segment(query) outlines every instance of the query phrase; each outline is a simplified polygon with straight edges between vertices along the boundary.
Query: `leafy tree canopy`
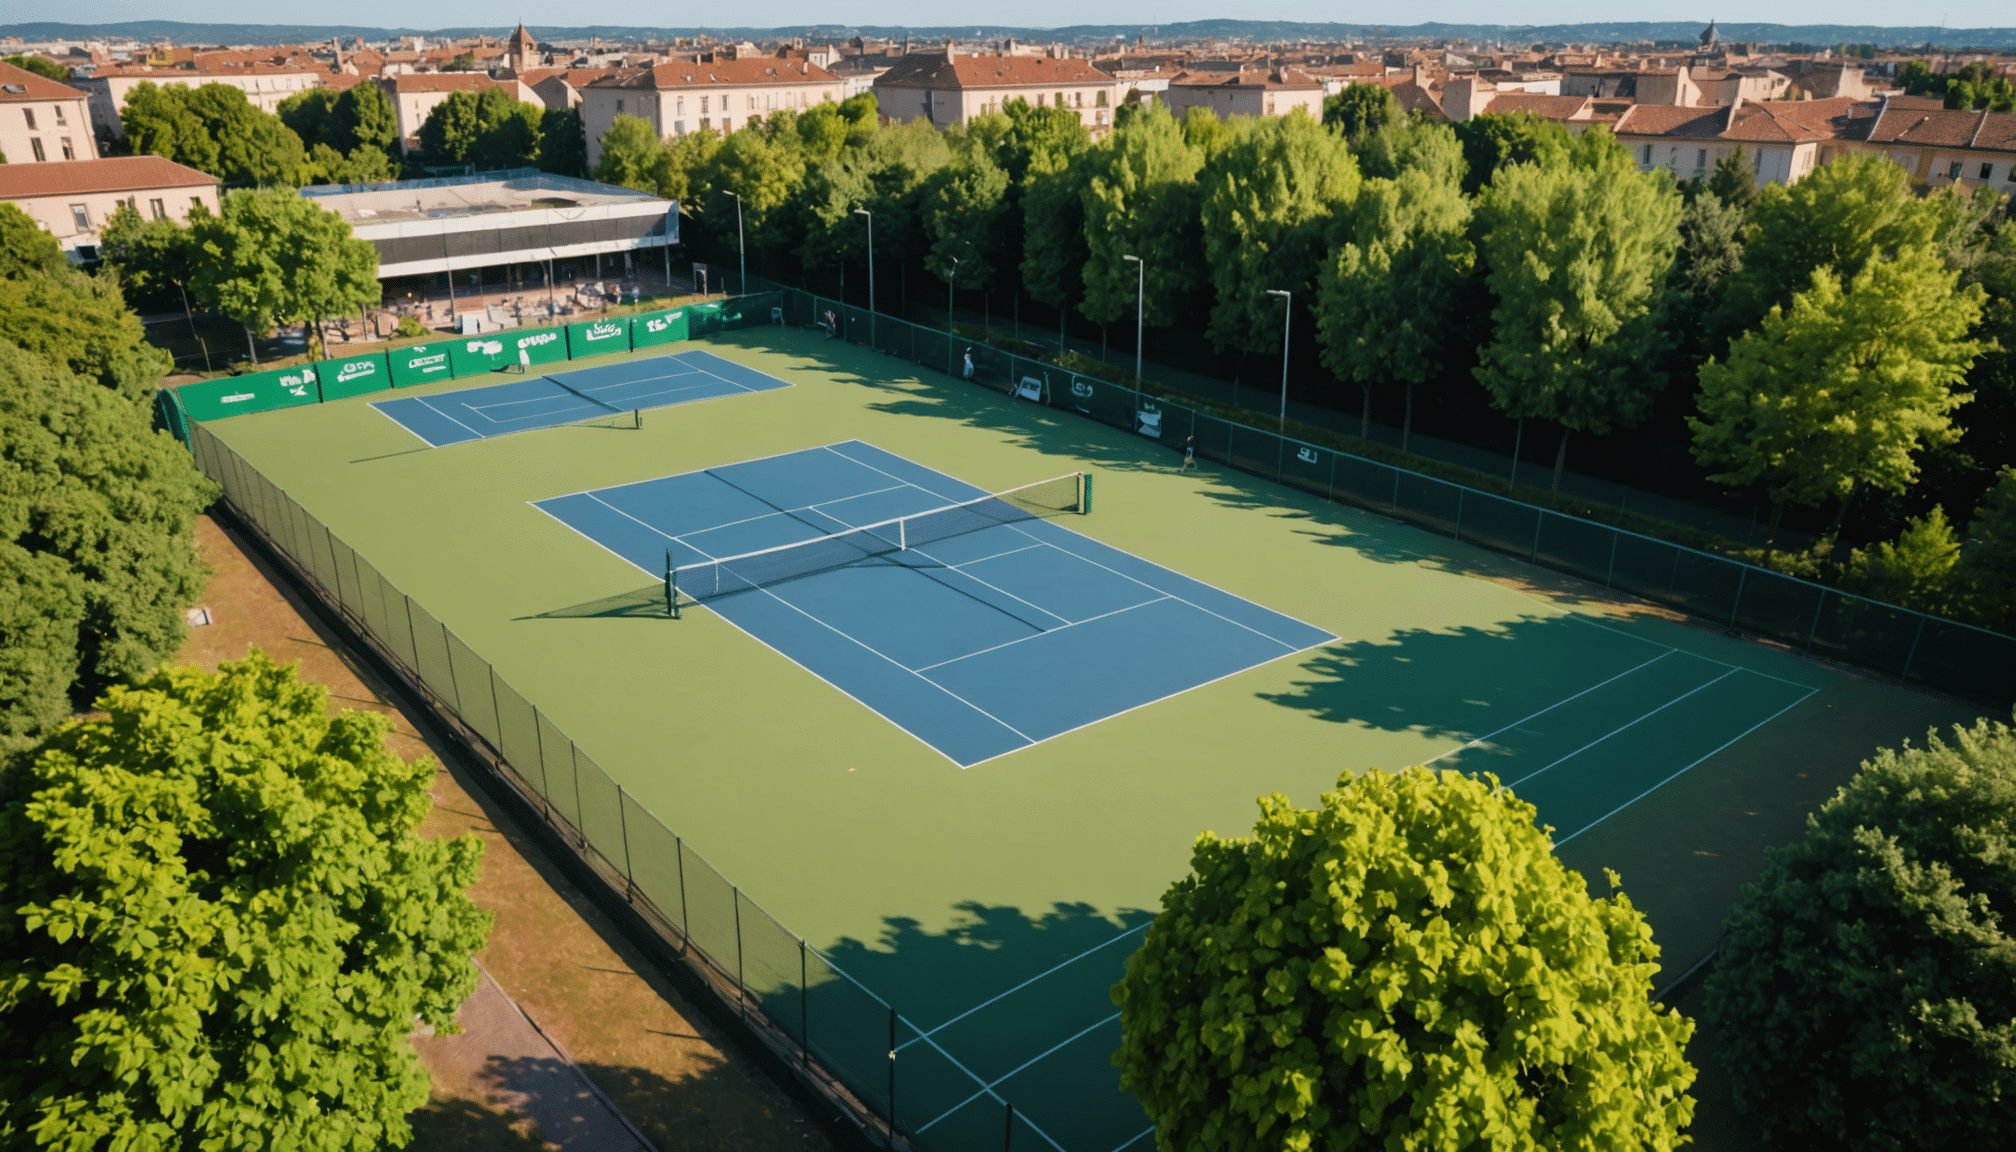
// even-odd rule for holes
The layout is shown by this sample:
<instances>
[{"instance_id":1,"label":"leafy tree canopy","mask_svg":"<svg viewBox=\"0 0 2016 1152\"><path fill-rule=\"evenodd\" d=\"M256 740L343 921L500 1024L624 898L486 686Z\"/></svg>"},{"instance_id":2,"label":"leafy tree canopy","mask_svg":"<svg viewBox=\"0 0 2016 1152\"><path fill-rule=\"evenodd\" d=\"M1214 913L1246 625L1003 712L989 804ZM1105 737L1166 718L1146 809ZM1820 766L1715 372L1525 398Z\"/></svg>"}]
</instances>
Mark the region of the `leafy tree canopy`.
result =
<instances>
[{"instance_id":1,"label":"leafy tree canopy","mask_svg":"<svg viewBox=\"0 0 2016 1152\"><path fill-rule=\"evenodd\" d=\"M1085 156L1088 173L1083 200L1087 257L1083 272L1084 297L1079 310L1095 323L1108 324L1136 313L1138 268L1124 257L1132 254L1147 261L1145 300L1147 323L1160 326L1174 323L1202 284L1196 252L1200 244L1198 175L1204 160L1201 150L1192 148L1166 107L1157 103L1118 124L1103 143ZM1201 119L1219 123L1206 112Z\"/></svg>"},{"instance_id":2,"label":"leafy tree canopy","mask_svg":"<svg viewBox=\"0 0 2016 1152\"><path fill-rule=\"evenodd\" d=\"M1324 365L1341 379L1370 384L1389 380L1418 384L1437 377L1459 341L1468 297L1464 290L1476 256L1468 231L1472 207L1454 183L1439 182L1423 170L1409 169L1395 179L1368 179L1348 220L1349 239L1334 250L1322 268L1316 314Z\"/></svg>"},{"instance_id":3,"label":"leafy tree canopy","mask_svg":"<svg viewBox=\"0 0 2016 1152\"><path fill-rule=\"evenodd\" d=\"M67 270L70 266L57 239L15 203L0 203L0 279L21 279L36 274L54 274Z\"/></svg>"},{"instance_id":4,"label":"leafy tree canopy","mask_svg":"<svg viewBox=\"0 0 2016 1152\"><path fill-rule=\"evenodd\" d=\"M129 310L118 284L112 278L94 277L72 269L64 261L52 271L30 271L17 265L21 274L0 278L0 343L9 343L133 398L149 395L159 379L173 367L169 354L147 343L140 319ZM29 244L21 256L1 260L34 259L46 263L47 252L38 244ZM0 228L7 217L0 214Z\"/></svg>"},{"instance_id":5,"label":"leafy tree canopy","mask_svg":"<svg viewBox=\"0 0 2016 1152\"><path fill-rule=\"evenodd\" d=\"M1996 482L1975 512L1966 532L1957 575L1962 592L1970 601L1969 607L1985 625L2016 632L2016 467L2001 469Z\"/></svg>"},{"instance_id":6,"label":"leafy tree canopy","mask_svg":"<svg viewBox=\"0 0 2016 1152\"><path fill-rule=\"evenodd\" d=\"M2016 88L2007 76L1999 74L1991 63L1975 61L1951 74L1934 73L1923 61L1911 60L1898 70L1897 81L1909 94L1938 96L1944 99L1946 107L1956 109L1984 109L1997 112L2016 112Z\"/></svg>"},{"instance_id":7,"label":"leafy tree canopy","mask_svg":"<svg viewBox=\"0 0 2016 1152\"><path fill-rule=\"evenodd\" d=\"M1811 272L1809 289L1795 296L1788 311L1774 307L1759 328L1733 342L1726 359L1705 363L1700 372L1699 418L1690 418L1697 461L1723 470L1709 478L1734 487L1762 483L1773 502L1814 505L1830 497L1846 498L1859 482L1890 492L1902 491L1916 476L1915 452L1954 440L1950 415L1967 397L1954 391L1982 346L1968 334L1981 315L1983 292L1978 285L1957 288L1957 274L1944 269L1928 247L1920 244L1890 259L1870 261L1847 283L1824 268Z\"/></svg>"},{"instance_id":8,"label":"leafy tree canopy","mask_svg":"<svg viewBox=\"0 0 2016 1152\"><path fill-rule=\"evenodd\" d=\"M64 82L69 80L68 71L62 65L43 57L16 53L5 56L5 62L48 79Z\"/></svg>"},{"instance_id":9,"label":"leafy tree canopy","mask_svg":"<svg viewBox=\"0 0 2016 1152\"><path fill-rule=\"evenodd\" d=\"M216 82L195 87L176 84L158 86L147 80L135 86L127 96L121 119L133 151L158 155L218 176L229 185L258 187L299 186L306 174L306 154L300 137L277 117L255 108L240 88Z\"/></svg>"},{"instance_id":10,"label":"leafy tree canopy","mask_svg":"<svg viewBox=\"0 0 2016 1152\"><path fill-rule=\"evenodd\" d=\"M193 548L193 520L216 496L216 487L196 471L187 451L153 426L145 400L109 390L6 342L0 342L0 746L46 729L115 680L141 673L175 654L185 634L182 612L201 591L204 572Z\"/></svg>"},{"instance_id":11,"label":"leafy tree canopy","mask_svg":"<svg viewBox=\"0 0 2016 1152\"><path fill-rule=\"evenodd\" d=\"M0 967L0 1021L13 1041L0 1056L0 1139L11 1146L66 1148L294 1147L365 1152L404 1145L412 1135L403 1117L428 1099L428 1079L407 1039L417 1021L452 1033L458 1007L477 982L470 956L486 939L490 918L462 893L475 880L481 845L473 836L426 842L413 832L429 807L430 761L402 762L383 747L391 722L374 712L328 713L328 695L257 652L210 675L190 668L159 672L101 698L107 718L69 726L48 737L0 781Z\"/></svg>"},{"instance_id":12,"label":"leafy tree canopy","mask_svg":"<svg viewBox=\"0 0 2016 1152\"><path fill-rule=\"evenodd\" d=\"M1764 873L1728 915L1720 957L1707 986L1707 1017L1716 1023L1739 1106L1757 1117L1775 1146L1905 1150L2004 1147L2016 1126L2016 946L2009 933L2016 916L2016 737L2006 725L1983 720L1943 741L1933 732L1922 747L1882 751L1808 821L1803 840L1771 852Z\"/></svg>"},{"instance_id":13,"label":"leafy tree canopy","mask_svg":"<svg viewBox=\"0 0 2016 1152\"><path fill-rule=\"evenodd\" d=\"M297 195L273 190L234 192L225 197L221 215L192 217L191 241L196 251L193 290L206 305L259 333L276 325L312 321L348 313L379 298L376 251L368 242L352 238L348 222Z\"/></svg>"},{"instance_id":14,"label":"leafy tree canopy","mask_svg":"<svg viewBox=\"0 0 2016 1152\"><path fill-rule=\"evenodd\" d=\"M1355 145L1406 119L1396 96L1384 85L1368 83L1350 83L1336 94L1325 98L1322 107L1322 123L1338 132Z\"/></svg>"},{"instance_id":15,"label":"leafy tree canopy","mask_svg":"<svg viewBox=\"0 0 2016 1152\"><path fill-rule=\"evenodd\" d=\"M1693 1071L1682 1055L1693 1024L1649 1000L1658 951L1647 923L1622 893L1592 900L1582 878L1561 866L1531 807L1492 781L1416 768L1342 779L1314 811L1296 808L1282 795L1260 799L1261 817L1249 838L1198 837L1189 874L1172 886L1112 997L1122 1010L1121 1081L1155 1120L1159 1147L1202 1150L1599 1147L1673 1149L1691 1116Z\"/></svg>"},{"instance_id":16,"label":"leafy tree canopy","mask_svg":"<svg viewBox=\"0 0 2016 1152\"><path fill-rule=\"evenodd\" d=\"M1549 164L1567 159L1571 139L1564 127L1530 112L1484 113L1453 125L1467 166L1463 187L1466 194L1475 195L1492 180L1502 166L1518 164Z\"/></svg>"},{"instance_id":17,"label":"leafy tree canopy","mask_svg":"<svg viewBox=\"0 0 2016 1152\"><path fill-rule=\"evenodd\" d=\"M1399 119L1353 146L1366 176L1393 179L1410 170L1419 170L1438 183L1460 187L1467 169L1462 144L1448 124L1420 118Z\"/></svg>"},{"instance_id":18,"label":"leafy tree canopy","mask_svg":"<svg viewBox=\"0 0 2016 1152\"><path fill-rule=\"evenodd\" d=\"M1926 516L1910 520L1895 542L1881 542L1868 549L1853 549L1840 581L1841 588L1881 601L1934 613L1948 613L1952 596L1950 579L1960 560L1961 543L1941 506L1935 506Z\"/></svg>"},{"instance_id":19,"label":"leafy tree canopy","mask_svg":"<svg viewBox=\"0 0 2016 1152\"><path fill-rule=\"evenodd\" d=\"M943 280L953 282L953 258L957 258L957 283L969 288L989 288L994 281L999 250L998 233L1008 208L1008 174L994 160L990 149L972 148L932 175L922 203L923 222L932 247L925 263Z\"/></svg>"},{"instance_id":20,"label":"leafy tree canopy","mask_svg":"<svg viewBox=\"0 0 2016 1152\"><path fill-rule=\"evenodd\" d=\"M1335 228L1335 219L1355 201L1362 181L1357 164L1344 141L1299 110L1288 115L1243 122L1235 140L1213 157L1201 174L1204 253L1216 295L1206 332L1217 347L1259 352L1277 348L1281 309L1267 290L1285 290L1301 295L1305 308Z\"/></svg>"}]
</instances>

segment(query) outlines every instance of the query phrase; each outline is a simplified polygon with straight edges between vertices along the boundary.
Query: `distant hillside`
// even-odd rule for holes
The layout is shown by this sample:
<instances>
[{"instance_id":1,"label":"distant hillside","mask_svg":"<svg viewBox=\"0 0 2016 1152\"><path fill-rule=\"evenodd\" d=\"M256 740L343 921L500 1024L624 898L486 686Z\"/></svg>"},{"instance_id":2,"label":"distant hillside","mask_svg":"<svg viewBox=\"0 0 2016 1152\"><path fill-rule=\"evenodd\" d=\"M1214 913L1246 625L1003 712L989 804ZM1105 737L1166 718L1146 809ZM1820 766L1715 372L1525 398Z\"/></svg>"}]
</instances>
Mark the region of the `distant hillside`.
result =
<instances>
[{"instance_id":1,"label":"distant hillside","mask_svg":"<svg viewBox=\"0 0 2016 1152\"><path fill-rule=\"evenodd\" d=\"M870 25L813 25L765 28L738 27L530 26L530 31L543 40L662 40L674 37L707 36L762 40L799 36L820 42L853 37L920 40L1024 38L1040 42L1097 43L1136 39L1190 41L1211 38L1257 42L1334 41L1348 39L1440 39L1558 44L1692 41L1703 28L1697 21L1631 22L1540 25L1422 24L1409 26L1219 19L1164 25L1080 25L1050 29L992 25L913 27ZM458 37L509 34L512 25L426 29L294 24L200 24L169 21L133 21L97 25L39 22L0 25L0 34L30 41L69 39L169 39L179 43L268 44L309 42L359 36L374 41L399 36ZM2016 27L1960 29L1956 28L1736 23L1717 25L1724 40L1778 44L1870 43L1890 48L1932 44L1947 47L2016 48Z\"/></svg>"}]
</instances>

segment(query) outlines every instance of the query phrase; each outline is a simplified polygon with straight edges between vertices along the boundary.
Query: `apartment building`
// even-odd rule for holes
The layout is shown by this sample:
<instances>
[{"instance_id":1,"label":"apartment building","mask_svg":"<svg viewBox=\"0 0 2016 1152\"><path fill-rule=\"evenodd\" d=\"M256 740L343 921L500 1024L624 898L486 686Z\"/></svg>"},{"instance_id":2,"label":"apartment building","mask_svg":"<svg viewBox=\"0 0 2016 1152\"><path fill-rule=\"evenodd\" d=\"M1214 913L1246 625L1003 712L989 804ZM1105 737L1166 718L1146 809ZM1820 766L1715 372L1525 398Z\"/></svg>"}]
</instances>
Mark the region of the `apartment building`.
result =
<instances>
[{"instance_id":1,"label":"apartment building","mask_svg":"<svg viewBox=\"0 0 2016 1152\"><path fill-rule=\"evenodd\" d=\"M297 93L321 86L328 73L326 69L315 70L258 64L209 69L115 65L98 68L92 76L75 81L88 95L93 126L107 128L116 138L125 136L121 114L128 94L142 82L151 82L159 86L200 86L216 82L243 89L251 105L272 114L283 100Z\"/></svg>"},{"instance_id":2,"label":"apartment building","mask_svg":"<svg viewBox=\"0 0 2016 1152\"><path fill-rule=\"evenodd\" d=\"M1684 107L1638 104L1627 108L1614 127L1616 138L1630 151L1641 172L1665 167L1680 181L1711 175L1717 163L1740 146L1754 167L1757 185L1793 183L1833 157L1832 147L1857 120L1869 117L1868 107L1846 98L1812 101L1738 102L1724 107Z\"/></svg>"},{"instance_id":3,"label":"apartment building","mask_svg":"<svg viewBox=\"0 0 2016 1152\"><path fill-rule=\"evenodd\" d=\"M1204 108L1222 120L1235 115L1254 117L1288 114L1299 108L1320 121L1326 85L1319 79L1301 71L1285 69L1242 68L1235 72L1184 72L1171 79L1161 97L1179 121L1193 108Z\"/></svg>"},{"instance_id":4,"label":"apartment building","mask_svg":"<svg viewBox=\"0 0 2016 1152\"><path fill-rule=\"evenodd\" d=\"M1986 185L2006 195L2016 195L2016 113L1945 109L1939 100L1919 97L1889 96L1875 104L1872 115L1852 126L1855 130L1845 133L1839 149L1843 152L1874 152L1904 166L1914 179L1938 186L1957 184L1970 187Z\"/></svg>"},{"instance_id":5,"label":"apartment building","mask_svg":"<svg viewBox=\"0 0 2016 1152\"><path fill-rule=\"evenodd\" d=\"M589 148L588 162L591 168L600 161L600 138L620 115L637 116L652 124L661 138L669 139L696 131L726 133L782 110L801 109L846 98L846 81L811 61L758 56L705 62L665 62L646 69L621 72L590 82L581 89L580 111Z\"/></svg>"},{"instance_id":6,"label":"apartment building","mask_svg":"<svg viewBox=\"0 0 2016 1152\"><path fill-rule=\"evenodd\" d=\"M220 208L218 178L160 157L152 155L0 166L0 201L14 203L54 235L73 262L88 263L98 259L98 234L120 205L131 206L145 218L185 221L197 205L215 214Z\"/></svg>"},{"instance_id":7,"label":"apartment building","mask_svg":"<svg viewBox=\"0 0 2016 1152\"><path fill-rule=\"evenodd\" d=\"M88 108L87 93L10 64L0 63L0 155L8 165L97 159Z\"/></svg>"},{"instance_id":8,"label":"apartment building","mask_svg":"<svg viewBox=\"0 0 2016 1152\"><path fill-rule=\"evenodd\" d=\"M1090 131L1099 135L1111 129L1114 112L1128 86L1084 60L1046 56L961 54L949 43L943 51L912 53L898 59L872 86L882 114L899 123L921 118L942 129L1000 109L1011 100L1022 99L1035 106L1071 109Z\"/></svg>"}]
</instances>

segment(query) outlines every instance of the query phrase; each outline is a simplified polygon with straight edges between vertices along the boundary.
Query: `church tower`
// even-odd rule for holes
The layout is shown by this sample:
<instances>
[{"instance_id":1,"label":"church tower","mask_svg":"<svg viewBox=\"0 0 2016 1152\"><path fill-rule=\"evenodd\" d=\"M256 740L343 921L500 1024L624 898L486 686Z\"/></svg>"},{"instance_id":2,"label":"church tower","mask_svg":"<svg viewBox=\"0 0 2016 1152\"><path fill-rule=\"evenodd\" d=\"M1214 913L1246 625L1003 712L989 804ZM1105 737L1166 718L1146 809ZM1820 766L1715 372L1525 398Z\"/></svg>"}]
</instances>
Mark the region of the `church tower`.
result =
<instances>
[{"instance_id":1,"label":"church tower","mask_svg":"<svg viewBox=\"0 0 2016 1152\"><path fill-rule=\"evenodd\" d=\"M528 71L543 66L537 42L531 37L521 22L506 44L506 60L515 73L522 75Z\"/></svg>"}]
</instances>

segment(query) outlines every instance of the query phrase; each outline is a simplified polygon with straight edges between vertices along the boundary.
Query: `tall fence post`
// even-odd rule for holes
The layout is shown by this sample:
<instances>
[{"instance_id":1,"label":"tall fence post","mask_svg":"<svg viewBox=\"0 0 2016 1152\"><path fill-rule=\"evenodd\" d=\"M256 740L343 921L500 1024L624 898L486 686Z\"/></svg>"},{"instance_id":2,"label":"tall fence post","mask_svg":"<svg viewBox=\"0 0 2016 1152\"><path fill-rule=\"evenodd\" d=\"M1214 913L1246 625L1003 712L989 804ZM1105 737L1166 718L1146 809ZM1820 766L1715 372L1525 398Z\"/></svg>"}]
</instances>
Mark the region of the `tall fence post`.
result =
<instances>
[{"instance_id":1,"label":"tall fence post","mask_svg":"<svg viewBox=\"0 0 2016 1152\"><path fill-rule=\"evenodd\" d=\"M1747 577L1748 567L1739 567L1739 583L1732 601L1732 607L1728 623L1730 628L1735 628L1740 611L1741 598L1747 583Z\"/></svg>"},{"instance_id":2,"label":"tall fence post","mask_svg":"<svg viewBox=\"0 0 2016 1152\"><path fill-rule=\"evenodd\" d=\"M681 955L685 955L690 949L691 935L684 865L683 839L675 835L675 849L678 875L681 919Z\"/></svg>"},{"instance_id":3,"label":"tall fence post","mask_svg":"<svg viewBox=\"0 0 2016 1152\"><path fill-rule=\"evenodd\" d=\"M889 1058L887 1094L887 1120L889 1140L893 1148L894 1138L896 1097L897 1023L897 1013L893 1006L888 1011Z\"/></svg>"},{"instance_id":4,"label":"tall fence post","mask_svg":"<svg viewBox=\"0 0 2016 1152\"><path fill-rule=\"evenodd\" d=\"M1919 626L1916 632L1902 669L1899 675L1900 680L1907 679L1926 626L1927 616L1919 613Z\"/></svg>"},{"instance_id":5,"label":"tall fence post","mask_svg":"<svg viewBox=\"0 0 2016 1152\"><path fill-rule=\"evenodd\" d=\"M627 835L627 809L626 792L619 782L616 786L618 792L619 826L622 842L624 871L626 882L625 900L634 899L634 878L632 874L631 856Z\"/></svg>"},{"instance_id":6,"label":"tall fence post","mask_svg":"<svg viewBox=\"0 0 2016 1152\"><path fill-rule=\"evenodd\" d=\"M734 926L736 945L736 983L741 1014L746 1024L748 999L744 975L744 947L740 919L740 907L741 901L739 889L731 885L731 896L734 912Z\"/></svg>"},{"instance_id":7,"label":"tall fence post","mask_svg":"<svg viewBox=\"0 0 2016 1152\"><path fill-rule=\"evenodd\" d=\"M799 938L801 977L800 985L801 993L801 1022L800 1043L801 1069L809 1070L809 985L807 951L807 946L804 940Z\"/></svg>"}]
</instances>

